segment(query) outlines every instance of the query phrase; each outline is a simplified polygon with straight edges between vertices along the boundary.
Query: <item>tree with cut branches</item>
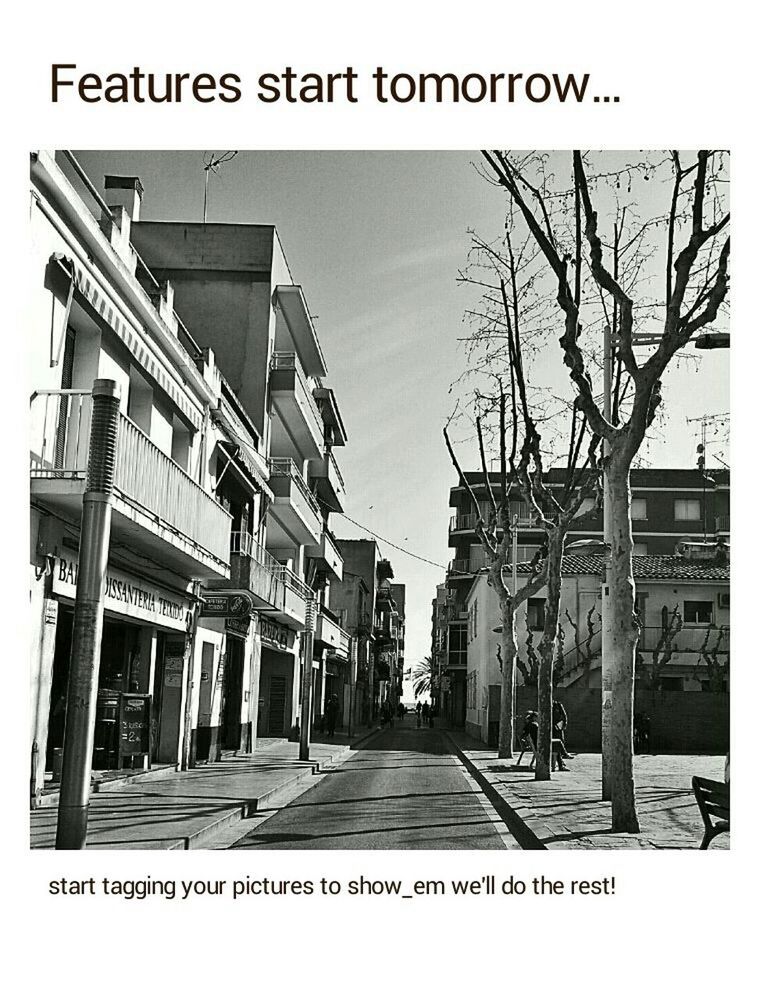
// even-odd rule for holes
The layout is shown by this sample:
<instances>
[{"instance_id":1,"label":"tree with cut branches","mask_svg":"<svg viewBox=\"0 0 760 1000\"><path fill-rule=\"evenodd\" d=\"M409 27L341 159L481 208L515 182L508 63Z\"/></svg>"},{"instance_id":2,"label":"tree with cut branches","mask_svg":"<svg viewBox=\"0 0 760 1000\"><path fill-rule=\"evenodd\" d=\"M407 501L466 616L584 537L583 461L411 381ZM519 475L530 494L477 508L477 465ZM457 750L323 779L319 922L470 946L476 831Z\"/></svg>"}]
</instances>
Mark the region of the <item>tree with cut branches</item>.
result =
<instances>
[{"instance_id":1,"label":"tree with cut branches","mask_svg":"<svg viewBox=\"0 0 760 1000\"><path fill-rule=\"evenodd\" d=\"M576 404L594 434L605 443L605 495L608 532L606 628L609 638L609 662L603 663L606 691L603 698L610 706L609 742L603 749L609 778L613 832L639 832L633 773L633 689L639 625L635 615L630 508L630 469L661 404L662 377L671 361L698 333L718 321L728 296L730 246L724 188L727 181L727 159L721 151L701 150L692 158L673 150L669 156L670 200L664 215L645 224L646 237L657 249L652 266L661 260L664 271L664 299L653 308L651 300L646 303L647 322L659 331L641 331L636 288L616 274L611 262L610 239L603 236L596 202L605 179L581 151L572 153L572 183L567 197L559 197L542 172L533 168L542 161L502 151L482 152L493 181L503 187L553 274L557 301L565 320L559 343L576 395ZM584 267L603 302L612 304L615 312L615 352L630 388L628 408L613 417L609 407L600 407L594 395L588 364L588 347L583 338L583 304L578 293ZM653 350L643 362L635 354L636 332L648 333Z\"/></svg>"}]
</instances>

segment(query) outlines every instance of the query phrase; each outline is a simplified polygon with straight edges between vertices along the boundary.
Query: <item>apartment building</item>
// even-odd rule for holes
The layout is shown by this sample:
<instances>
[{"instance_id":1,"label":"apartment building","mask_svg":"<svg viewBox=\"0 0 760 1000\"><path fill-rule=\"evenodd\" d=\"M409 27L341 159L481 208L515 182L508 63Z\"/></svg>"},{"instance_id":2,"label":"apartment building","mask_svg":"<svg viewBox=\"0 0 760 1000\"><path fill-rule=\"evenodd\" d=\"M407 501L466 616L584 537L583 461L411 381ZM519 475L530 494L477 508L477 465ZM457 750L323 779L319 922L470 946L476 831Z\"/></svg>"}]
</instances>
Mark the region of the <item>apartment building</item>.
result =
<instances>
[{"instance_id":1,"label":"apartment building","mask_svg":"<svg viewBox=\"0 0 760 1000\"><path fill-rule=\"evenodd\" d=\"M638 469L631 472L633 550L637 556L674 554L680 546L692 542L710 544L730 542L730 475L727 469L710 470L705 474L696 469ZM436 596L437 620L446 622L445 646L437 648L436 655L448 689L445 699L447 717L457 724L464 725L468 647L467 596L478 573L487 563L475 530L479 515L488 511L488 491L482 471L465 474L478 502L477 511L463 482L457 483L450 491L449 545L454 551L446 577L447 594ZM541 543L542 531L516 489L510 500L512 515L518 518L517 561L529 561ZM568 535L568 543L581 539L603 539L603 516L594 499L586 499L573 529ZM545 479L549 485L562 483L565 470L551 469ZM498 492L498 473L490 473L491 485Z\"/></svg>"},{"instance_id":2,"label":"apartment building","mask_svg":"<svg viewBox=\"0 0 760 1000\"><path fill-rule=\"evenodd\" d=\"M37 787L54 768L62 743L83 488L87 461L92 384L96 378L114 379L121 393L114 497L93 764L98 770L155 762L185 766L231 751L252 749L257 733L288 736L298 718L304 629L315 628L314 688L323 699L332 664L349 661L349 637L329 609L330 585L342 576L342 556L327 526L330 513L341 509L346 492L333 451L347 440L334 392L322 382L328 373L301 288L292 282L274 227L178 225L141 222L142 184L134 177L106 177L103 196L70 154L38 152L31 161L31 235L36 288L30 311L33 392L30 413L32 661L32 740L38 746ZM135 711L143 698L145 738L133 756L121 739L121 711L127 694Z\"/></svg>"},{"instance_id":3,"label":"apartment building","mask_svg":"<svg viewBox=\"0 0 760 1000\"><path fill-rule=\"evenodd\" d=\"M717 543L712 549L694 548L679 555L633 556L633 565L641 632L637 651L636 692L648 691L721 694L729 691L730 637L730 568L726 547ZM601 556L566 555L563 560L560 629L554 679L559 696L564 699L587 690L601 692L601 583L605 565ZM482 572L476 575L466 598L468 640L466 729L479 738L493 743L498 729L501 677L499 663L501 636L499 600ZM518 688L536 689L538 665L538 644L543 627L545 594L542 590L517 612L516 631L518 643L516 677ZM686 701L671 721L674 728L684 725L684 715L692 706ZM523 581L527 566L523 563L518 580Z\"/></svg>"},{"instance_id":4,"label":"apartment building","mask_svg":"<svg viewBox=\"0 0 760 1000\"><path fill-rule=\"evenodd\" d=\"M343 624L355 641L356 655L356 675L354 687L345 686L343 701L344 723L366 724L376 717L380 706L388 697L395 705L403 694L405 585L392 583L393 571L390 561L381 556L377 542L372 539L337 539L344 561L343 581L333 585L331 593L332 606Z\"/></svg>"},{"instance_id":5,"label":"apartment building","mask_svg":"<svg viewBox=\"0 0 760 1000\"><path fill-rule=\"evenodd\" d=\"M293 281L275 226L261 225L141 222L133 228L133 239L140 255L160 281L171 283L178 308L204 330L204 340L213 350L219 367L246 414L267 456L272 497L258 521L252 506L241 520L235 513L236 538L233 542L230 583L211 582L211 589L241 589L261 608L261 570L282 582L282 605L273 615L263 608L259 617L261 653L257 716L260 736L289 736L299 715L302 644L298 636L308 624L315 628L316 660L313 709L319 714L325 697L328 663L348 659L348 637L329 611L330 585L342 577L343 559L328 526L330 514L342 511L346 490L334 452L347 443L347 436L334 391L326 384L327 366L302 288ZM314 622L306 621L313 600Z\"/></svg>"}]
</instances>

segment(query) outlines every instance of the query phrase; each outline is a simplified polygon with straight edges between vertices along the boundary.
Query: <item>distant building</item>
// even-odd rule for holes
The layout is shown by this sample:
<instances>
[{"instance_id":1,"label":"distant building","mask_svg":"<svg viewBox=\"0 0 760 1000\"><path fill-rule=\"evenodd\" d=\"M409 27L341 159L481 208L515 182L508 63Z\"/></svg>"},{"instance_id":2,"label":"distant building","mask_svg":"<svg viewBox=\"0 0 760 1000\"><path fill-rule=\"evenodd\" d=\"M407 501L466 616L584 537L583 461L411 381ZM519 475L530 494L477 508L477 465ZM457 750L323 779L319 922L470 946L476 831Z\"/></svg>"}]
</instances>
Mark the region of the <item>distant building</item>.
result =
<instances>
[{"instance_id":1,"label":"distant building","mask_svg":"<svg viewBox=\"0 0 760 1000\"><path fill-rule=\"evenodd\" d=\"M728 692L729 682L730 640L730 570L725 550L713 545L712 551L698 550L683 555L633 556L633 564L641 632L637 655L636 682L637 689L676 692ZM601 582L605 564L600 556L567 556L563 559L559 654L555 664L554 686L561 698L563 690L601 689ZM476 574L465 602L468 632L466 729L474 735L491 742L499 717L501 621L498 599L484 572ZM518 611L516 626L518 645L517 686L535 688L538 666L538 645L544 621L544 592L540 592ZM683 721L674 717L674 727ZM523 563L521 578L528 569Z\"/></svg>"},{"instance_id":2,"label":"distant building","mask_svg":"<svg viewBox=\"0 0 760 1000\"><path fill-rule=\"evenodd\" d=\"M344 626L356 641L356 672L354 721L365 724L375 718L382 703L388 698L395 704L403 694L405 585L392 583L393 571L390 561L381 556L377 542L372 539L338 539L344 562L343 580L332 586L331 597L335 610ZM349 711L344 696L344 712Z\"/></svg>"},{"instance_id":3,"label":"distant building","mask_svg":"<svg viewBox=\"0 0 760 1000\"><path fill-rule=\"evenodd\" d=\"M727 469L712 470L706 475L696 469L636 469L631 472L631 512L635 556L673 555L681 544L689 542L711 544L730 541L730 475ZM466 685L469 649L467 597L479 572L486 566L486 557L475 530L479 515L487 516L489 508L488 489L482 472L467 472L466 477L478 501L478 509L474 509L468 490L461 481L451 488L449 502L454 511L449 522L449 545L454 551L447 570L444 593L438 587L434 611L436 634L433 645L433 659L441 675L441 704L445 715L456 725L464 725L468 695ZM518 516L518 561L529 561L541 543L543 533L516 488L510 500L511 513ZM594 499L585 500L579 517L568 535L568 543L581 539L603 539L603 516ZM551 469L546 477L549 485L563 482L564 469ZM492 486L498 492L499 478L497 473L489 473Z\"/></svg>"}]
</instances>

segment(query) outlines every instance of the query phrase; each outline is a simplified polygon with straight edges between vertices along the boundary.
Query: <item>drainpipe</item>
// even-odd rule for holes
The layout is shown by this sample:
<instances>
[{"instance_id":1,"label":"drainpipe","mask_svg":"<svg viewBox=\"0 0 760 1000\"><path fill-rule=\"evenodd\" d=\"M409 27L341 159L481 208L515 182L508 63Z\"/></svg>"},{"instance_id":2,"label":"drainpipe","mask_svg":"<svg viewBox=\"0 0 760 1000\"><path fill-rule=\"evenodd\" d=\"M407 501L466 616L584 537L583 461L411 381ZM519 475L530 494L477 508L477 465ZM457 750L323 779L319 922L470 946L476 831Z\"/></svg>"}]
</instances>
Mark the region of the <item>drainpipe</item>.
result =
<instances>
[{"instance_id":1,"label":"drainpipe","mask_svg":"<svg viewBox=\"0 0 760 1000\"><path fill-rule=\"evenodd\" d=\"M86 487L83 495L79 558L72 641L56 843L56 850L82 850L86 844L94 732L103 621L105 581L108 559L117 443L120 391L116 381L98 378L93 384L91 427Z\"/></svg>"}]
</instances>

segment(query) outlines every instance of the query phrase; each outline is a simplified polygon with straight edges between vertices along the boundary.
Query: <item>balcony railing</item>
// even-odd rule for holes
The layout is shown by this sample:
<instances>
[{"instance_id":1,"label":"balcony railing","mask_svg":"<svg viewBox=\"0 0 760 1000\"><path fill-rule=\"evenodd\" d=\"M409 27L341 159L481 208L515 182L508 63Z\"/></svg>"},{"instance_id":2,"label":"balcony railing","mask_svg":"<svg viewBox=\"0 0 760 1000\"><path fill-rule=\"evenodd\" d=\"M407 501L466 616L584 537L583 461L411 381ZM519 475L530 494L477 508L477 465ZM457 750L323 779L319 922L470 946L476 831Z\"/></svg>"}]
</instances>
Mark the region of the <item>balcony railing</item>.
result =
<instances>
[{"instance_id":1,"label":"balcony railing","mask_svg":"<svg viewBox=\"0 0 760 1000\"><path fill-rule=\"evenodd\" d=\"M279 476L291 479L298 490L317 517L321 517L319 504L303 478L298 468L290 458L271 458L269 462L270 476L275 477Z\"/></svg>"},{"instance_id":2,"label":"balcony railing","mask_svg":"<svg viewBox=\"0 0 760 1000\"><path fill-rule=\"evenodd\" d=\"M307 380L305 373L297 356L294 352L274 352L271 361L271 371L293 371L306 399L307 404L319 428L323 426L322 417Z\"/></svg>"},{"instance_id":3,"label":"balcony railing","mask_svg":"<svg viewBox=\"0 0 760 1000\"><path fill-rule=\"evenodd\" d=\"M704 624L686 624L672 637L672 645L673 653L686 653L695 654L700 653L707 638L706 651L708 656L712 654L717 650L717 654L726 654L730 652L730 627ZM641 629L638 646L638 651L651 653L655 650L662 637L663 633L661 626L647 626ZM690 661L695 659L691 656Z\"/></svg>"},{"instance_id":4,"label":"balcony railing","mask_svg":"<svg viewBox=\"0 0 760 1000\"><path fill-rule=\"evenodd\" d=\"M172 459L163 452L125 414L119 414L115 476L115 489L130 502L227 565L229 553L230 515ZM65 391L35 393L32 398L30 465L31 478L40 479L66 478L80 480L85 478L89 443L91 400L90 393Z\"/></svg>"},{"instance_id":5,"label":"balcony railing","mask_svg":"<svg viewBox=\"0 0 760 1000\"><path fill-rule=\"evenodd\" d=\"M716 515L716 532L730 532L730 514Z\"/></svg>"}]
</instances>

